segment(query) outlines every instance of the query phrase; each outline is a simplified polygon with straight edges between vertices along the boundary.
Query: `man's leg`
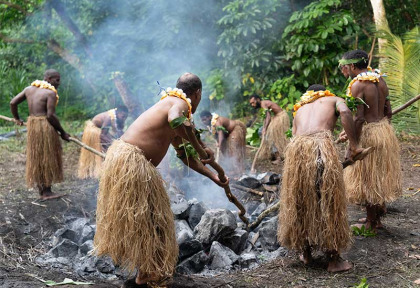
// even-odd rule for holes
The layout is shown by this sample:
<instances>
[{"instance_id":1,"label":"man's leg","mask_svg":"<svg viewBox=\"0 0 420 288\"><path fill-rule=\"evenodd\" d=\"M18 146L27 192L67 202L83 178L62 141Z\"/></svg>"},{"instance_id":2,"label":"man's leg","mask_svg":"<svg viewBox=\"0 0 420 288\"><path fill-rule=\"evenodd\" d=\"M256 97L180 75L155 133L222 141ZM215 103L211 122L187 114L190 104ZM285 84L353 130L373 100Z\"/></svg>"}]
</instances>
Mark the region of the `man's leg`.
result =
<instances>
[{"instance_id":1,"label":"man's leg","mask_svg":"<svg viewBox=\"0 0 420 288\"><path fill-rule=\"evenodd\" d=\"M300 255L300 260L306 265L312 262L313 259L311 253L311 247L307 241L306 242L305 247L301 256Z\"/></svg>"},{"instance_id":2,"label":"man's leg","mask_svg":"<svg viewBox=\"0 0 420 288\"><path fill-rule=\"evenodd\" d=\"M148 283L155 283L162 279L160 279L156 276L152 276L150 275L144 274L139 271L136 277L125 281L122 287L125 288L144 288L151 287L153 286L149 286Z\"/></svg>"},{"instance_id":3,"label":"man's leg","mask_svg":"<svg viewBox=\"0 0 420 288\"><path fill-rule=\"evenodd\" d=\"M40 200L44 201L47 200L59 198L65 196L65 194L58 194L54 193L51 191L51 187L47 187L43 185L38 185L38 188L40 196Z\"/></svg>"},{"instance_id":4,"label":"man's leg","mask_svg":"<svg viewBox=\"0 0 420 288\"><path fill-rule=\"evenodd\" d=\"M352 268L353 266L350 262L342 259L337 251L334 250L332 251L327 252L327 256L329 260L327 271L330 272L341 272L346 271Z\"/></svg>"}]
</instances>

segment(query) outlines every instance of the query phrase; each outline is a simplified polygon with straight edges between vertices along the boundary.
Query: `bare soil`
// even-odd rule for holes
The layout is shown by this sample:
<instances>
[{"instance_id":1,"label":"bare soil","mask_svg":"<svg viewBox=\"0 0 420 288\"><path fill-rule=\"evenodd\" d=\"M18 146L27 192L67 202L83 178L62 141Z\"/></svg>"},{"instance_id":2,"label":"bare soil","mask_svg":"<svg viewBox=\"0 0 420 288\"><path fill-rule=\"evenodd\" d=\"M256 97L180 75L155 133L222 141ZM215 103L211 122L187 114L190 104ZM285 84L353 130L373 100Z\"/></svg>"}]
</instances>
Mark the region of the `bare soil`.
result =
<instances>
[{"instance_id":1,"label":"bare soil","mask_svg":"<svg viewBox=\"0 0 420 288\"><path fill-rule=\"evenodd\" d=\"M349 251L341 256L353 263L354 268L347 272L334 274L326 272L326 261L322 254L316 254L316 262L310 266L305 266L299 262L297 253L291 251L287 257L275 260L250 271L241 271L207 277L194 275L188 276L175 275L171 287L331 287L357 287L362 278L367 278L368 287L420 287L413 282L420 277L420 167L413 166L420 163L420 146L418 138L412 138L402 143L403 186L404 196L388 206L388 212L383 222L385 227L374 237L356 236ZM26 188L24 179L25 169L24 138L0 143L0 287L44 287L44 284L34 277L60 282L65 278L81 281L94 281L94 285L83 285L78 287L120 287L123 280L106 281L99 279L83 279L69 271L57 271L40 267L34 262L35 257L48 251L46 242L52 234L64 224L64 218L70 216L94 218L97 187L97 180L78 180L76 175L79 148L72 143L64 144L65 160L65 182L53 187L54 192L67 193L66 197L39 203L37 192ZM363 207L349 205L349 223L356 223L358 219L365 216ZM259 167L259 171L270 170L281 173L281 166L273 166L269 162Z\"/></svg>"}]
</instances>

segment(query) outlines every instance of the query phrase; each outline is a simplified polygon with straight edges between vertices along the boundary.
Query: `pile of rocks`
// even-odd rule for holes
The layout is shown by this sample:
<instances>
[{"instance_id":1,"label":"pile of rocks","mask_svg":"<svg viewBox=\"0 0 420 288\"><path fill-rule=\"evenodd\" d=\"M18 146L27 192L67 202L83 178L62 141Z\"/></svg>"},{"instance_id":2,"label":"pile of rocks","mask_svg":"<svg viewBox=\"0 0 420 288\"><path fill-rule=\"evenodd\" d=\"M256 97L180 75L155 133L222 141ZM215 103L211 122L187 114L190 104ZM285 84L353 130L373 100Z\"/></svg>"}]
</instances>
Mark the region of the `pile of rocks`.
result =
<instances>
[{"instance_id":1,"label":"pile of rocks","mask_svg":"<svg viewBox=\"0 0 420 288\"><path fill-rule=\"evenodd\" d=\"M204 273L215 270L247 269L255 266L259 263L277 257L285 256L287 251L278 245L276 235L278 222L276 215L269 215L264 222L252 232L248 232L232 211L225 209L210 209L202 202L195 200L186 201L182 192L172 186L167 189L171 200L171 207L175 217L176 235L176 240L179 246L179 260L177 268L178 273ZM96 226L93 219L79 218L69 218L65 227L57 230L50 242L51 249L45 254L37 257L36 261L39 265L48 266L58 269L70 269L82 276L90 274L103 278L113 278L125 273L115 266L108 257L97 257L91 254ZM251 219L256 217L268 206L264 203L258 202L250 206Z\"/></svg>"}]
</instances>

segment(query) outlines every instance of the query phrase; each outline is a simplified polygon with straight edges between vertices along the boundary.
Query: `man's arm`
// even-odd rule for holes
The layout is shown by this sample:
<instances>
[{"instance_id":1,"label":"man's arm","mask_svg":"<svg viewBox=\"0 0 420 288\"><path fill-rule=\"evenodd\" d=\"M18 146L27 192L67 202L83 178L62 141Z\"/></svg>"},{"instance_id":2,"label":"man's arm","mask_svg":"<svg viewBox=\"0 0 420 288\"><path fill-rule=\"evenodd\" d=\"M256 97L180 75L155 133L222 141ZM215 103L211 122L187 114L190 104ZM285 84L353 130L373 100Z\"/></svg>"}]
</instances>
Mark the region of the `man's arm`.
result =
<instances>
[{"instance_id":1,"label":"man's arm","mask_svg":"<svg viewBox=\"0 0 420 288\"><path fill-rule=\"evenodd\" d=\"M357 105L356 109L356 114L354 120L356 132L356 137L357 141L359 141L363 126L365 122L365 108L364 103L361 103ZM356 82L354 86L353 84L352 91L352 93L353 97L358 98L364 101L364 97L363 88L361 85L356 85L360 83Z\"/></svg>"},{"instance_id":2,"label":"man's arm","mask_svg":"<svg viewBox=\"0 0 420 288\"><path fill-rule=\"evenodd\" d=\"M269 110L267 108L266 112L266 116L264 121L262 133L263 136L263 138L271 121L271 114Z\"/></svg>"},{"instance_id":3,"label":"man's arm","mask_svg":"<svg viewBox=\"0 0 420 288\"><path fill-rule=\"evenodd\" d=\"M387 98L385 102L384 113L385 117L386 116L390 121L392 117L392 109L391 104L389 99Z\"/></svg>"},{"instance_id":4,"label":"man's arm","mask_svg":"<svg viewBox=\"0 0 420 288\"><path fill-rule=\"evenodd\" d=\"M359 152L358 149L359 149L358 140L356 133L356 129L355 124L353 120L352 114L350 110L346 105L344 100L341 99L336 101L336 109L339 114L340 114L341 122L347 137L349 141L349 148L347 153L346 158L352 160L355 155Z\"/></svg>"},{"instance_id":5,"label":"man's arm","mask_svg":"<svg viewBox=\"0 0 420 288\"><path fill-rule=\"evenodd\" d=\"M64 140L69 141L69 139L70 135L66 133L62 127L58 118L55 113L56 99L56 98L55 94L51 93L50 94L47 99L47 119L50 124L54 127L56 131L60 132L61 138Z\"/></svg>"},{"instance_id":6,"label":"man's arm","mask_svg":"<svg viewBox=\"0 0 420 288\"><path fill-rule=\"evenodd\" d=\"M26 100L25 89L17 95L11 100L10 105L11 112L14 118L16 123L21 126L23 125L23 121L20 119L18 111L18 105L24 101Z\"/></svg>"},{"instance_id":7,"label":"man's arm","mask_svg":"<svg viewBox=\"0 0 420 288\"><path fill-rule=\"evenodd\" d=\"M168 114L168 121L172 129L174 129L176 136L180 137L190 142L194 149L198 152L200 156L206 153L209 158L200 160L205 164L210 164L214 162L214 153L211 149L207 148L201 140L197 138L195 129L190 121L186 120L186 117L183 115L182 111L185 111L187 108L185 103L181 103L186 106L184 107L180 105L175 105L169 109ZM178 121L180 119L184 119L186 121L178 123L175 126L174 123Z\"/></svg>"},{"instance_id":8,"label":"man's arm","mask_svg":"<svg viewBox=\"0 0 420 288\"><path fill-rule=\"evenodd\" d=\"M202 164L196 157L189 155L186 154L186 150L184 145L184 147L180 147L181 143L182 144L188 143L180 137L175 137L172 143L176 151L177 155L185 165L197 172L207 177L213 181L213 182L222 187L227 185L228 182L224 183L222 183L216 174L215 174L209 169Z\"/></svg>"}]
</instances>

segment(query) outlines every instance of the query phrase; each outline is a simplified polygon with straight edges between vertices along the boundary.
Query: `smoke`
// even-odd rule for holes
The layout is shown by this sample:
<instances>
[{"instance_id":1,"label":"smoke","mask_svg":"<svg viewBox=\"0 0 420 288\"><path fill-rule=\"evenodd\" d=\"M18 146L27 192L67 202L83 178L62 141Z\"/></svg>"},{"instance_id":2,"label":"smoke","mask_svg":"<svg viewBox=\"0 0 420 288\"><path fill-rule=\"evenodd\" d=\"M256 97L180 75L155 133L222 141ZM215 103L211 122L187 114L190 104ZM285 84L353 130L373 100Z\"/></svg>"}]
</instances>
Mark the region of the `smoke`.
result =
<instances>
[{"instance_id":1,"label":"smoke","mask_svg":"<svg viewBox=\"0 0 420 288\"><path fill-rule=\"evenodd\" d=\"M91 30L85 31L87 35L92 34L86 40L92 56L88 60L89 69L86 76L99 81L110 80L112 72L118 71L124 73L124 78L135 95L144 103L146 108L154 104L157 100L158 88L156 82L158 80L163 87L174 87L178 77L185 72L191 72L198 75L205 83L205 75L217 66L218 61L216 44L219 31L216 23L222 12L221 5L215 0L203 1L199 4L193 0L157 1L150 0L140 1L128 1L109 0L100 2L101 4L98 12L107 14ZM105 82L105 90L110 88L116 93L111 81ZM77 54L82 54L82 47L78 47Z\"/></svg>"}]
</instances>

